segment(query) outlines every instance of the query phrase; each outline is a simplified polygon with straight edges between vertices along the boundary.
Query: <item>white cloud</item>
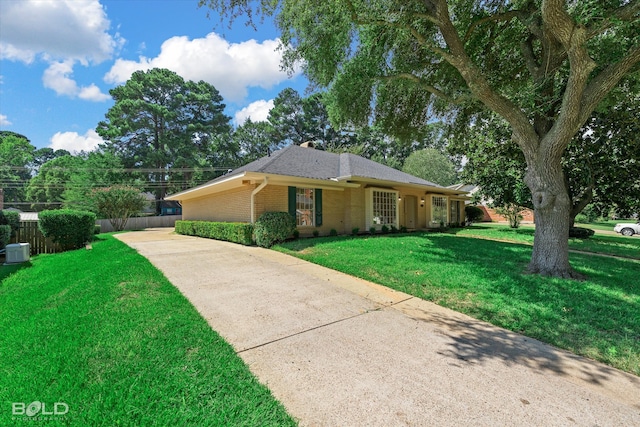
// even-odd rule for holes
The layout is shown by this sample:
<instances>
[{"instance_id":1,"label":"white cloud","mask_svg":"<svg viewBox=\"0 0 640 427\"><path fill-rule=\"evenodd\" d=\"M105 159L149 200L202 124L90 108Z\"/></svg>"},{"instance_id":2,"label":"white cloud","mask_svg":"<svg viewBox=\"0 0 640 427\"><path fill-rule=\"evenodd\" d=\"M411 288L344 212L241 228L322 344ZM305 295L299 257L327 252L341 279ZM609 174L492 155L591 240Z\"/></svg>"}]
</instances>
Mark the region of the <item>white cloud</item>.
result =
<instances>
[{"instance_id":1,"label":"white cloud","mask_svg":"<svg viewBox=\"0 0 640 427\"><path fill-rule=\"evenodd\" d=\"M71 77L73 73L73 61L68 60L61 62L54 62L46 69L43 75L43 83L45 87L54 90L57 94L73 98L79 97L84 100L98 102L110 99L110 96L101 92L99 88L94 83L86 87L79 87L76 82Z\"/></svg>"},{"instance_id":2,"label":"white cloud","mask_svg":"<svg viewBox=\"0 0 640 427\"><path fill-rule=\"evenodd\" d=\"M74 64L80 63L87 66L91 63L99 63L112 57L125 42L118 34L113 35L109 34L110 24L105 11L99 0L21 0L19 1L0 1L0 26L2 30L0 37L0 59L19 61L29 64L38 59L50 63L42 78L45 87L52 89L59 95L93 101L103 101L111 97L101 92L95 84L80 88L72 77Z\"/></svg>"},{"instance_id":3,"label":"white cloud","mask_svg":"<svg viewBox=\"0 0 640 427\"><path fill-rule=\"evenodd\" d=\"M274 107L274 99L268 101L264 100L260 100L253 102L246 107L240 110L235 113L234 120L237 125L242 125L249 118L254 122L266 121L268 116L269 111Z\"/></svg>"},{"instance_id":4,"label":"white cloud","mask_svg":"<svg viewBox=\"0 0 640 427\"><path fill-rule=\"evenodd\" d=\"M45 87L54 90L59 95L65 95L73 98L78 92L78 87L75 81L69 77L73 72L73 66L72 61L66 61L64 62L54 62L44 72L42 80Z\"/></svg>"},{"instance_id":5,"label":"white cloud","mask_svg":"<svg viewBox=\"0 0 640 427\"><path fill-rule=\"evenodd\" d=\"M91 86L83 87L81 88L78 94L79 98L90 101L99 102L105 101L112 98L110 95L102 93L100 89L94 84L89 85Z\"/></svg>"},{"instance_id":6,"label":"white cloud","mask_svg":"<svg viewBox=\"0 0 640 427\"><path fill-rule=\"evenodd\" d=\"M125 41L117 34L113 35L109 34L110 22L103 7L98 0L21 0L19 1L0 1L0 26L2 30L0 41L0 58L21 61L29 64L40 54L46 59L59 60L74 60L86 64L90 62L98 63L110 58Z\"/></svg>"},{"instance_id":7,"label":"white cloud","mask_svg":"<svg viewBox=\"0 0 640 427\"><path fill-rule=\"evenodd\" d=\"M214 85L225 99L234 102L241 102L247 95L248 87L260 87L269 89L288 78L288 74L280 69L282 52L278 50L279 40L266 40L262 42L251 40L239 43L230 43L213 32L202 38L190 39L184 36L170 38L162 44L160 54L154 58L140 57L138 61L118 59L111 69L105 76L105 81L109 83L125 83L134 71L155 68L168 68L188 80L203 80Z\"/></svg>"},{"instance_id":8,"label":"white cloud","mask_svg":"<svg viewBox=\"0 0 640 427\"><path fill-rule=\"evenodd\" d=\"M8 126L12 124L13 123L9 121L7 116L2 114L0 114L0 126Z\"/></svg>"},{"instance_id":9,"label":"white cloud","mask_svg":"<svg viewBox=\"0 0 640 427\"><path fill-rule=\"evenodd\" d=\"M51 138L49 147L55 150L62 149L66 150L72 153L77 153L81 151L89 152L95 150L99 144L103 142L102 138L93 129L89 129L84 135L80 135L76 132L58 132Z\"/></svg>"}]
</instances>

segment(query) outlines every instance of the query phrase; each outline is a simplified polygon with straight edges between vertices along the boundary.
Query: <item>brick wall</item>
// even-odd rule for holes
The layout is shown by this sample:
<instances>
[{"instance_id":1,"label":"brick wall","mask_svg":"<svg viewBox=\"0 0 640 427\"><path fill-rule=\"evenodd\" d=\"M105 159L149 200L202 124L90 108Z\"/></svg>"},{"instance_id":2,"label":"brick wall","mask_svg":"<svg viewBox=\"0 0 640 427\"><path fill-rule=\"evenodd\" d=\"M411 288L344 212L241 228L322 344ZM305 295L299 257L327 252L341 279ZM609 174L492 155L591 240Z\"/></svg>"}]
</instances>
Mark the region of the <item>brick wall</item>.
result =
<instances>
[{"instance_id":1,"label":"brick wall","mask_svg":"<svg viewBox=\"0 0 640 427\"><path fill-rule=\"evenodd\" d=\"M251 185L192 200L186 200L182 202L183 212L181 217L185 220L200 220L226 222L250 222L250 203L251 193L256 185Z\"/></svg>"},{"instance_id":2,"label":"brick wall","mask_svg":"<svg viewBox=\"0 0 640 427\"><path fill-rule=\"evenodd\" d=\"M277 211L288 212L288 186L276 185L269 184L261 190L255 197L256 209L256 221L264 212L271 211Z\"/></svg>"},{"instance_id":3,"label":"brick wall","mask_svg":"<svg viewBox=\"0 0 640 427\"><path fill-rule=\"evenodd\" d=\"M483 222L508 222L508 219L505 217L496 213L495 209L491 208L481 205L480 208L484 211L484 215ZM527 209L520 214L523 216L522 222L529 222L534 223L534 214L532 210Z\"/></svg>"}]
</instances>

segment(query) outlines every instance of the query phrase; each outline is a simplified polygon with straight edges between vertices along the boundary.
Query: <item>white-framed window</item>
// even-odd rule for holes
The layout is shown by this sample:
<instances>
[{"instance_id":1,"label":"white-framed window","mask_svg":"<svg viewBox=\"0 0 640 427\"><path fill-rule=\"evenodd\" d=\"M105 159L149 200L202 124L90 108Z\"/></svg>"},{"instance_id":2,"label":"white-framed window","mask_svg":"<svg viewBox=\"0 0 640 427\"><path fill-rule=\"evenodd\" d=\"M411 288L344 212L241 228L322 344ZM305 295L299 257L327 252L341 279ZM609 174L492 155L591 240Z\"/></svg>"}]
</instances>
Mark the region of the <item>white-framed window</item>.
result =
<instances>
[{"instance_id":1,"label":"white-framed window","mask_svg":"<svg viewBox=\"0 0 640 427\"><path fill-rule=\"evenodd\" d=\"M446 196L436 196L432 196L431 211L431 223L436 226L448 224L448 202Z\"/></svg>"},{"instance_id":2,"label":"white-framed window","mask_svg":"<svg viewBox=\"0 0 640 427\"><path fill-rule=\"evenodd\" d=\"M304 188L296 187L296 226L315 226L315 213L314 188Z\"/></svg>"},{"instance_id":3,"label":"white-framed window","mask_svg":"<svg viewBox=\"0 0 640 427\"><path fill-rule=\"evenodd\" d=\"M380 228L383 226L393 226L398 227L398 192L394 190L377 189L371 188L368 190L368 203L369 207L368 212L368 226L375 226Z\"/></svg>"},{"instance_id":4,"label":"white-framed window","mask_svg":"<svg viewBox=\"0 0 640 427\"><path fill-rule=\"evenodd\" d=\"M459 207L459 201L455 200L457 201L450 201L450 223L453 224L457 224L460 222Z\"/></svg>"}]
</instances>

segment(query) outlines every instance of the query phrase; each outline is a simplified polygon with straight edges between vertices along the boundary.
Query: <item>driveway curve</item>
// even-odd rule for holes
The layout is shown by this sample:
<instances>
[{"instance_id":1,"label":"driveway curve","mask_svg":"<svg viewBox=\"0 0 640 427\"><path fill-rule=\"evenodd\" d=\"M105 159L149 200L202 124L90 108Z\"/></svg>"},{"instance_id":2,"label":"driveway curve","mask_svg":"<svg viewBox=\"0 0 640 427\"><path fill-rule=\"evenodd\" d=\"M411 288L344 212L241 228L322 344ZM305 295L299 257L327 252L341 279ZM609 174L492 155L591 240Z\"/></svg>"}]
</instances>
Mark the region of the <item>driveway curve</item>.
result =
<instances>
[{"instance_id":1,"label":"driveway curve","mask_svg":"<svg viewBox=\"0 0 640 427\"><path fill-rule=\"evenodd\" d=\"M174 234L172 229L163 228L115 235L151 261L191 302L212 327L231 344L256 376L303 426L640 426L640 378L402 293L270 250Z\"/></svg>"}]
</instances>

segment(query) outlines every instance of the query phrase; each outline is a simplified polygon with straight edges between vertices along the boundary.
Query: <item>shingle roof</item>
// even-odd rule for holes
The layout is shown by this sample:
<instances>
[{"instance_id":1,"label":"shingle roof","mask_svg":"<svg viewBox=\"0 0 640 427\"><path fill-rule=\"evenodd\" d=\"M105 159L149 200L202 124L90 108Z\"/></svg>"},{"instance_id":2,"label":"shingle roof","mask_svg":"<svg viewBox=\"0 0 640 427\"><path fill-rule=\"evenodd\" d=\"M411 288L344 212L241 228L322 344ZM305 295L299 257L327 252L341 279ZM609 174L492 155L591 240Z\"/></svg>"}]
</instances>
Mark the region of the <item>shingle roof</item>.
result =
<instances>
[{"instance_id":1,"label":"shingle roof","mask_svg":"<svg viewBox=\"0 0 640 427\"><path fill-rule=\"evenodd\" d=\"M338 154L292 145L248 164L233 171L216 180L222 180L246 172L253 172L325 180L340 178L344 179L365 178L409 184L417 184L435 187L442 187L438 185L354 154L346 153Z\"/></svg>"}]
</instances>

